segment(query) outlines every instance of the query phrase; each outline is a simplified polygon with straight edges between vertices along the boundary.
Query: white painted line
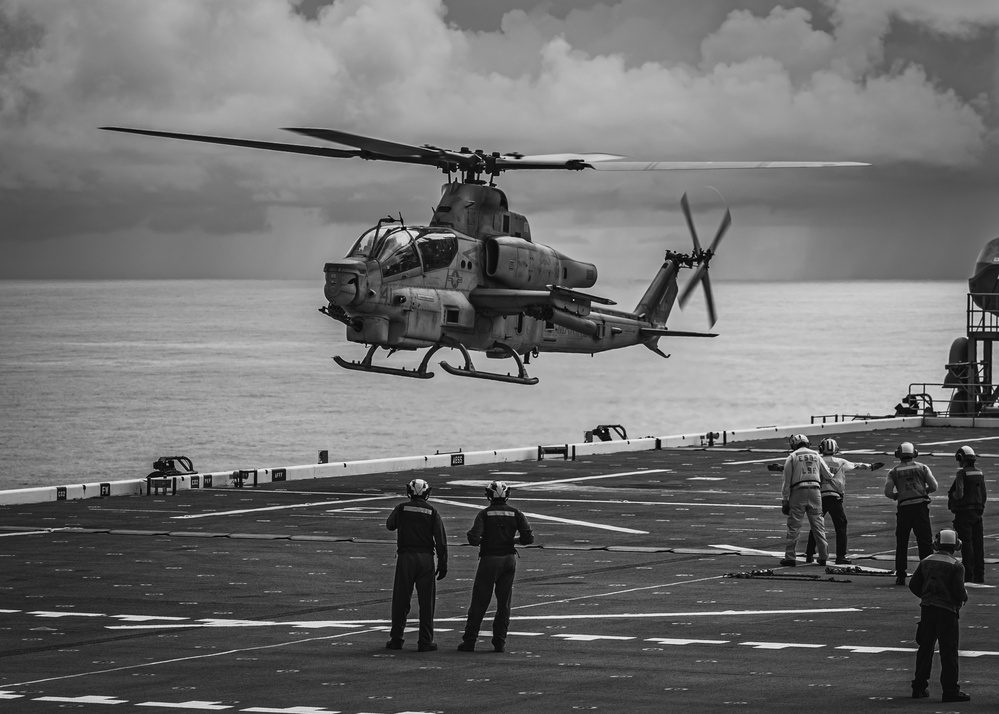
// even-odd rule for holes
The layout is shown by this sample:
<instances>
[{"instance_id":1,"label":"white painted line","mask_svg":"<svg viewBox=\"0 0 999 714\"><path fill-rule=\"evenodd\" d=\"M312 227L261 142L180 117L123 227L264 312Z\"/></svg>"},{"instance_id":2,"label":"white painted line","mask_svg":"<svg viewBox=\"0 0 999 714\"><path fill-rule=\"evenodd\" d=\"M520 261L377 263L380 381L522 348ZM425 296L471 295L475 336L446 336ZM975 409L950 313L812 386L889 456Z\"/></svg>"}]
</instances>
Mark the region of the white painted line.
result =
<instances>
[{"instance_id":1,"label":"white painted line","mask_svg":"<svg viewBox=\"0 0 999 714\"><path fill-rule=\"evenodd\" d=\"M0 537L9 537L30 535L47 534L54 532L45 528L45 530L27 531L10 532L4 533L0 533Z\"/></svg>"},{"instance_id":2,"label":"white painted line","mask_svg":"<svg viewBox=\"0 0 999 714\"><path fill-rule=\"evenodd\" d=\"M685 480L692 481L722 481L727 480L726 477L716 477L699 476L695 477L691 477Z\"/></svg>"},{"instance_id":3,"label":"white painted line","mask_svg":"<svg viewBox=\"0 0 999 714\"><path fill-rule=\"evenodd\" d=\"M105 617L108 615L101 613L92 613L65 611L61 612L41 611L31 611L26 614L47 618L80 617Z\"/></svg>"},{"instance_id":4,"label":"white painted line","mask_svg":"<svg viewBox=\"0 0 999 714\"><path fill-rule=\"evenodd\" d=\"M251 707L248 709L240 709L241 712L259 712L262 714L340 714L340 709L325 709L322 707L287 707L283 709L276 709L273 707ZM416 712L412 712L409 714L416 714Z\"/></svg>"},{"instance_id":5,"label":"white painted line","mask_svg":"<svg viewBox=\"0 0 999 714\"><path fill-rule=\"evenodd\" d=\"M560 638L569 641L574 641L589 642L601 640L625 641L638 639L632 636L614 636L596 635L574 634L557 634L552 637Z\"/></svg>"},{"instance_id":6,"label":"white painted line","mask_svg":"<svg viewBox=\"0 0 999 714\"><path fill-rule=\"evenodd\" d=\"M67 703L94 704L104 704L111 705L127 703L127 700L116 699L112 697L95 695L87 695L76 697L64 697L50 696L34 698L32 701L41 701Z\"/></svg>"},{"instance_id":7,"label":"white painted line","mask_svg":"<svg viewBox=\"0 0 999 714\"><path fill-rule=\"evenodd\" d=\"M675 506L690 507L731 508L746 509L773 509L778 507L777 505L765 504L750 504L707 502L703 501L695 502L649 501L639 501L619 499L603 500L592 499L534 498L521 498L517 497L516 501L545 502L570 503L599 504L625 505ZM713 490L709 492L716 495L718 490Z\"/></svg>"},{"instance_id":8,"label":"white painted line","mask_svg":"<svg viewBox=\"0 0 999 714\"><path fill-rule=\"evenodd\" d=\"M25 696L11 691L0 690L0 700L6 700L13 699L22 698Z\"/></svg>"},{"instance_id":9,"label":"white painted line","mask_svg":"<svg viewBox=\"0 0 999 714\"><path fill-rule=\"evenodd\" d=\"M670 469L650 469L644 470L581 477L526 483L519 486L518 489L542 488L555 485L602 479L642 475L647 475L672 472Z\"/></svg>"},{"instance_id":10,"label":"white painted line","mask_svg":"<svg viewBox=\"0 0 999 714\"><path fill-rule=\"evenodd\" d=\"M632 534L648 534L648 531L639 530L602 524L586 521L568 519L525 511L524 515L532 519L555 522L613 531ZM485 507L481 504L472 504L456 501L441 499L434 499L435 502L445 504L481 510Z\"/></svg>"},{"instance_id":11,"label":"white painted line","mask_svg":"<svg viewBox=\"0 0 999 714\"><path fill-rule=\"evenodd\" d=\"M919 446L932 446L941 445L958 444L958 443L962 444L970 442L987 441L999 439L999 436L992 436L988 437L984 437L968 439L951 440L934 442L920 443Z\"/></svg>"},{"instance_id":12,"label":"white painted line","mask_svg":"<svg viewBox=\"0 0 999 714\"><path fill-rule=\"evenodd\" d=\"M387 496L377 496L333 501L313 502L256 508L183 515L179 516L173 516L172 519L195 519L222 516L237 515L303 508L341 505L349 503L378 500L401 499L397 494Z\"/></svg>"},{"instance_id":13,"label":"white painted line","mask_svg":"<svg viewBox=\"0 0 999 714\"><path fill-rule=\"evenodd\" d=\"M656 618L733 616L822 614L836 614L850 612L861 612L860 608L829 608L786 610L727 610L700 612L666 612L569 615L551 615L531 616L513 615L512 620L520 621L525 620L587 620L633 618L641 619Z\"/></svg>"},{"instance_id":14,"label":"white painted line","mask_svg":"<svg viewBox=\"0 0 999 714\"><path fill-rule=\"evenodd\" d=\"M823 644L785 643L775 642L740 642L739 645L754 647L754 649L779 650L794 648L806 648L815 649L827 647Z\"/></svg>"},{"instance_id":15,"label":"white painted line","mask_svg":"<svg viewBox=\"0 0 999 714\"><path fill-rule=\"evenodd\" d=\"M29 681L9 683L4 686L18 687L90 676L172 664L189 661L239 654L247 652L273 649L312 642L334 639L354 635L358 635L381 631L385 628L368 628L352 632L294 640L286 642L223 651L131 665L102 670L79 672Z\"/></svg>"},{"instance_id":16,"label":"white painted line","mask_svg":"<svg viewBox=\"0 0 999 714\"><path fill-rule=\"evenodd\" d=\"M768 551L739 546L729 545L721 545L709 544L708 547L713 548L717 548L722 550L743 553L750 553L759 555L763 555L782 558L784 556L784 552L780 552Z\"/></svg>"},{"instance_id":17,"label":"white painted line","mask_svg":"<svg viewBox=\"0 0 999 714\"><path fill-rule=\"evenodd\" d=\"M731 641L725 640L688 639L670 638L647 638L645 642L654 642L669 645L676 645L681 646L691 644L726 644Z\"/></svg>"},{"instance_id":18,"label":"white painted line","mask_svg":"<svg viewBox=\"0 0 999 714\"><path fill-rule=\"evenodd\" d=\"M155 707L179 709L199 710L218 711L228 709L232 709L233 705L226 705L216 702L194 700L192 701L176 703L158 702L151 701L147 702L136 703L135 706L148 707Z\"/></svg>"},{"instance_id":19,"label":"white painted line","mask_svg":"<svg viewBox=\"0 0 999 714\"><path fill-rule=\"evenodd\" d=\"M880 653L891 652L915 653L917 648L884 647L870 646L855 646L846 645L842 646L838 646L834 649L845 650L857 653L882 654Z\"/></svg>"}]
</instances>

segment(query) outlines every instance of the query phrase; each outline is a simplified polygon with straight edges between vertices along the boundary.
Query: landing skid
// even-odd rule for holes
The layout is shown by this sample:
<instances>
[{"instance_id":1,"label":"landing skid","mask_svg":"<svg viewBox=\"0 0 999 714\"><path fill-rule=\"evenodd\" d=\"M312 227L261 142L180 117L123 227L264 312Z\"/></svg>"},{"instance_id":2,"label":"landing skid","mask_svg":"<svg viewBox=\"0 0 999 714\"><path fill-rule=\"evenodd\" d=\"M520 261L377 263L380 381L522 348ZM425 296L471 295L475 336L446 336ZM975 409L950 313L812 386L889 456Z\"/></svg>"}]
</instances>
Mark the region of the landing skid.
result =
<instances>
[{"instance_id":1,"label":"landing skid","mask_svg":"<svg viewBox=\"0 0 999 714\"><path fill-rule=\"evenodd\" d=\"M460 350L465 361L464 367L454 367L443 361L439 363L450 375L525 385L533 385L538 383L539 379L528 376L523 362L520 357L512 348L502 343L495 344L516 361L518 368L518 375L503 374L488 372L482 372L475 369L468 352L459 342L453 345Z\"/></svg>"},{"instance_id":2,"label":"landing skid","mask_svg":"<svg viewBox=\"0 0 999 714\"><path fill-rule=\"evenodd\" d=\"M437 345L430 350L424 358L419 367L415 369L397 368L372 364L372 359L379 346L371 345L362 361L349 361L334 355L333 360L342 368L354 371L361 371L371 373L383 374L422 379L429 379L434 377L434 373L426 370L432 354L438 350L443 345Z\"/></svg>"}]
</instances>

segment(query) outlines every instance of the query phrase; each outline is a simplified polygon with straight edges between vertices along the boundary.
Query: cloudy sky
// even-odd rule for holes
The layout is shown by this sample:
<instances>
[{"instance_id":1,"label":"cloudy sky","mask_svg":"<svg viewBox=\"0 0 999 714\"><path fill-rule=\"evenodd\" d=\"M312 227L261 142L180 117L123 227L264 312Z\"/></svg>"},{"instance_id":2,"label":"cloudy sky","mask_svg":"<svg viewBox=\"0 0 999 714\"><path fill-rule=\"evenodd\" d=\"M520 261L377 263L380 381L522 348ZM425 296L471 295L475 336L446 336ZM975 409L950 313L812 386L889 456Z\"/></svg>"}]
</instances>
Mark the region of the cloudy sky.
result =
<instances>
[{"instance_id":1,"label":"cloudy sky","mask_svg":"<svg viewBox=\"0 0 999 714\"><path fill-rule=\"evenodd\" d=\"M782 4L761 0L579 0L155 0L0 0L0 278L134 278L223 277L320 279L324 261L340 258L363 229L391 212L417 224L428 220L444 177L431 168L298 156L101 132L105 124L307 144L280 127L326 127L409 143L527 153L608 152L643 160L843 160L872 162L871 168L663 173L507 173L499 178L515 209L528 215L536 240L600 266L602 277L645 277L665 247L684 248L688 240L677 202L688 191L702 233L710 234L722 211L717 189L733 211L734 224L712 269L718 278L966 278L983 243L999 234L999 58L999 4L993 0L829 0Z\"/></svg>"}]
</instances>

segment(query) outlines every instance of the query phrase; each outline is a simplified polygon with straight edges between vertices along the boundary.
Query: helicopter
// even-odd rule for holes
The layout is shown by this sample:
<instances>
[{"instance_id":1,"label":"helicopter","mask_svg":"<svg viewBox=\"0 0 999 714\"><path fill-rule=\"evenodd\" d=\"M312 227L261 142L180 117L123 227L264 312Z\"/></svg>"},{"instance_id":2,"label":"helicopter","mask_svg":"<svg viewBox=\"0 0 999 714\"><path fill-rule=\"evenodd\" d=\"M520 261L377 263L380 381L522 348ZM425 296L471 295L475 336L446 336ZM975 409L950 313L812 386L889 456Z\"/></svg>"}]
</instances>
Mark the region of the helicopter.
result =
<instances>
[{"instance_id":1,"label":"helicopter","mask_svg":"<svg viewBox=\"0 0 999 714\"><path fill-rule=\"evenodd\" d=\"M441 360L440 365L449 375L526 385L538 384L525 367L542 352L592 354L641 344L665 359L658 343L662 337L715 337L718 333L671 330L666 325L676 301L683 307L697 286L703 286L711 327L717 321L708 268L732 220L728 208L708 247L702 248L685 193L680 204L694 245L690 253L667 250L663 262L634 310L617 309L611 299L584 292L597 282L597 267L534 241L527 217L511 210L508 197L495 181L502 172L514 170L606 170L651 171L697 169L801 168L867 165L856 162L633 162L615 154L583 153L529 155L410 145L331 129L287 128L294 133L349 148L275 142L121 127L100 127L107 131L335 158L350 158L434 166L448 177L428 225L409 225L400 218L385 217L356 240L343 259L324 264L326 304L319 311L345 326L347 341L369 346L359 362L333 356L338 365L349 370L424 379L433 378L429 360L442 348L459 349L464 363L458 367ZM406 368L374 363L379 349L389 352L427 350L418 368ZM484 372L474 366L470 352L483 352L487 358L513 359L517 373ZM681 294L677 279L681 268L694 271Z\"/></svg>"}]
</instances>

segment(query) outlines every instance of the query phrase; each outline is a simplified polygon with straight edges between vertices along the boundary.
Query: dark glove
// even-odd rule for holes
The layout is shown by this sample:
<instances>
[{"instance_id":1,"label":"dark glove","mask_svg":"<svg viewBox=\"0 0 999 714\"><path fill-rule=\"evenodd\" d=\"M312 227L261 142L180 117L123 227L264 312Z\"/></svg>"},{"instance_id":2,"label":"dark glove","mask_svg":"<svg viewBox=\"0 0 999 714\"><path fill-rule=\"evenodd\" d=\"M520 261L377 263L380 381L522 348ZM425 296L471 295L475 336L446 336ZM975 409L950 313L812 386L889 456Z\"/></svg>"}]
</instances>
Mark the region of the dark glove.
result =
<instances>
[{"instance_id":1,"label":"dark glove","mask_svg":"<svg viewBox=\"0 0 999 714\"><path fill-rule=\"evenodd\" d=\"M871 471L879 470L880 469L885 465L884 462L873 462L870 467Z\"/></svg>"},{"instance_id":2,"label":"dark glove","mask_svg":"<svg viewBox=\"0 0 999 714\"><path fill-rule=\"evenodd\" d=\"M790 512L790 505L788 500L783 500L781 508L783 515L787 516Z\"/></svg>"},{"instance_id":3,"label":"dark glove","mask_svg":"<svg viewBox=\"0 0 999 714\"><path fill-rule=\"evenodd\" d=\"M447 567L439 565L436 570L436 578L438 581L442 580L446 577L447 573Z\"/></svg>"},{"instance_id":4,"label":"dark glove","mask_svg":"<svg viewBox=\"0 0 999 714\"><path fill-rule=\"evenodd\" d=\"M783 471L783 465L774 463L767 465L768 471L775 472Z\"/></svg>"}]
</instances>

